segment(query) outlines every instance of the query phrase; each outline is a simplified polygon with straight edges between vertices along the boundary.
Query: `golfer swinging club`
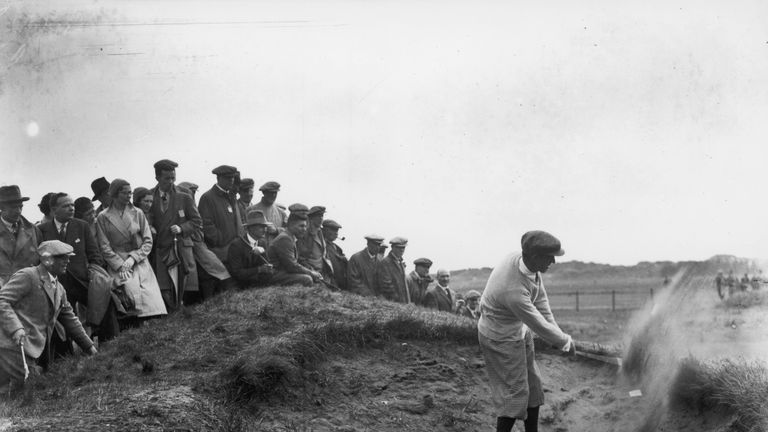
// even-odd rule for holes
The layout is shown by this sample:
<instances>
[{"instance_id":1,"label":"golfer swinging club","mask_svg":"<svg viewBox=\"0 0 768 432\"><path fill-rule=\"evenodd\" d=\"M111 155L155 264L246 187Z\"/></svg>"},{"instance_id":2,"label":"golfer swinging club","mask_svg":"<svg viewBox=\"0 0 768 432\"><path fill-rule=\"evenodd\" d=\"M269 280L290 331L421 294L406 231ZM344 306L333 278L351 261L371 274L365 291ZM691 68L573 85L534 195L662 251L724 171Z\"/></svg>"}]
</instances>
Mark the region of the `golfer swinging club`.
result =
<instances>
[{"instance_id":1,"label":"golfer swinging club","mask_svg":"<svg viewBox=\"0 0 768 432\"><path fill-rule=\"evenodd\" d=\"M561 330L555 321L550 308L541 276L555 261L555 256L562 256L564 252L558 239L545 231L530 231L521 236L522 252L509 255L492 271L480 301L481 316L478 323L478 335L492 391L492 398L497 418L497 432L510 432L517 418L523 420L526 432L537 432L539 408L544 402L544 394L538 368L534 356L533 332L563 351L573 355L575 350L572 338Z\"/></svg>"}]
</instances>

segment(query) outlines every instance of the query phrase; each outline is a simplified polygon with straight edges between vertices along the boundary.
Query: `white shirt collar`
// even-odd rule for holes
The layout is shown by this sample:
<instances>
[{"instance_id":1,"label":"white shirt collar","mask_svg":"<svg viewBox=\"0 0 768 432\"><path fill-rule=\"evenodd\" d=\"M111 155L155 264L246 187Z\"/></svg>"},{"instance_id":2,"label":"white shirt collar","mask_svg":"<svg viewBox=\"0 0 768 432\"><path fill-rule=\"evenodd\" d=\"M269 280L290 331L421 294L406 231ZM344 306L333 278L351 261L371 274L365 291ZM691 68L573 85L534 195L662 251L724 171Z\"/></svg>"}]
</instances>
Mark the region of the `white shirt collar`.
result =
<instances>
[{"instance_id":1,"label":"white shirt collar","mask_svg":"<svg viewBox=\"0 0 768 432\"><path fill-rule=\"evenodd\" d=\"M247 238L251 246L252 247L256 246L258 242L259 241L255 240L251 235L247 233Z\"/></svg>"},{"instance_id":2,"label":"white shirt collar","mask_svg":"<svg viewBox=\"0 0 768 432\"><path fill-rule=\"evenodd\" d=\"M2 220L3 224L5 224L9 231L12 231L15 224L7 221L0 215L0 220Z\"/></svg>"},{"instance_id":3,"label":"white shirt collar","mask_svg":"<svg viewBox=\"0 0 768 432\"><path fill-rule=\"evenodd\" d=\"M63 224L64 225L66 226L68 222L59 222L54 216L53 220L55 224L57 231L60 231Z\"/></svg>"},{"instance_id":4,"label":"white shirt collar","mask_svg":"<svg viewBox=\"0 0 768 432\"><path fill-rule=\"evenodd\" d=\"M228 194L230 193L226 190L222 188L216 183L215 186L221 191L227 194Z\"/></svg>"},{"instance_id":5,"label":"white shirt collar","mask_svg":"<svg viewBox=\"0 0 768 432\"><path fill-rule=\"evenodd\" d=\"M49 272L48 271L49 278L54 284L54 285L58 282L57 277L56 277L52 274Z\"/></svg>"},{"instance_id":6,"label":"white shirt collar","mask_svg":"<svg viewBox=\"0 0 768 432\"><path fill-rule=\"evenodd\" d=\"M529 279L534 282L537 282L538 278L538 274L537 272L533 272L527 268L521 256L521 258L519 264L519 269L521 273Z\"/></svg>"}]
</instances>

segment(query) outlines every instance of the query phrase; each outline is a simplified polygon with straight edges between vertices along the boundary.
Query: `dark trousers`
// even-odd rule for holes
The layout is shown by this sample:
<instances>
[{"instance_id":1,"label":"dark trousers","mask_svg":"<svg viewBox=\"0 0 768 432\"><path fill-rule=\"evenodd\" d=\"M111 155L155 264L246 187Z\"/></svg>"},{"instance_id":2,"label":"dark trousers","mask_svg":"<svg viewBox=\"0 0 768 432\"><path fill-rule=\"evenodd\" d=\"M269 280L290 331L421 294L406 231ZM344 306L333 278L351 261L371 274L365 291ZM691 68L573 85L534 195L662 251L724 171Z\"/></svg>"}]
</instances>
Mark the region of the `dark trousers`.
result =
<instances>
[{"instance_id":1,"label":"dark trousers","mask_svg":"<svg viewBox=\"0 0 768 432\"><path fill-rule=\"evenodd\" d=\"M202 266L198 266L197 269L199 291L188 291L184 292L184 304L191 304L200 303L208 299L221 292L227 291L238 287L237 282L232 278L221 280L209 274Z\"/></svg>"},{"instance_id":2,"label":"dark trousers","mask_svg":"<svg viewBox=\"0 0 768 432\"><path fill-rule=\"evenodd\" d=\"M527 417L524 422L525 432L538 432L538 423L539 407L527 408ZM505 417L497 417L497 432L511 432L515 422L515 418Z\"/></svg>"}]
</instances>

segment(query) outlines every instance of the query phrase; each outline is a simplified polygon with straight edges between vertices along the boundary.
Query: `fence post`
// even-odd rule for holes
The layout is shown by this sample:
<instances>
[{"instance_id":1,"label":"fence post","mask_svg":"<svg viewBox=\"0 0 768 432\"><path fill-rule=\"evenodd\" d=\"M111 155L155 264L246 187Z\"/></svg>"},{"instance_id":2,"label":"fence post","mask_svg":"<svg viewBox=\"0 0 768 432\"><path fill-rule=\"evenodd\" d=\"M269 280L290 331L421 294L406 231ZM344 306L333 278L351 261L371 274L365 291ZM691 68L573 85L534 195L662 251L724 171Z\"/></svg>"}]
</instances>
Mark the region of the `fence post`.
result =
<instances>
[{"instance_id":1,"label":"fence post","mask_svg":"<svg viewBox=\"0 0 768 432\"><path fill-rule=\"evenodd\" d=\"M616 294L615 290L612 290L612 311L615 311L616 309Z\"/></svg>"},{"instance_id":2,"label":"fence post","mask_svg":"<svg viewBox=\"0 0 768 432\"><path fill-rule=\"evenodd\" d=\"M578 313L579 309L579 292L577 289L576 294L576 310Z\"/></svg>"}]
</instances>

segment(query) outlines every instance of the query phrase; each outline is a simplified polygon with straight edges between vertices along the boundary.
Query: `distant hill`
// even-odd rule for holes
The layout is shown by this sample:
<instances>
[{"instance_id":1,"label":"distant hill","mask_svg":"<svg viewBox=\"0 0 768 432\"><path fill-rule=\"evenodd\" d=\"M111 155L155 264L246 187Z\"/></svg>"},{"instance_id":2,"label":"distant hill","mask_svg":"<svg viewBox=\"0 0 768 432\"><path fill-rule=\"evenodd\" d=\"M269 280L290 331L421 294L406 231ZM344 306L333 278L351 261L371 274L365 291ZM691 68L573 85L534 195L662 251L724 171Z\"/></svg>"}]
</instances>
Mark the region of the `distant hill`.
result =
<instances>
[{"instance_id":1,"label":"distant hill","mask_svg":"<svg viewBox=\"0 0 768 432\"><path fill-rule=\"evenodd\" d=\"M717 255L705 261L664 261L650 262L644 261L632 266L618 266L588 262L572 261L557 263L543 276L547 290L552 292L577 290L582 291L614 289L618 291L655 288L663 286L665 278L670 278L683 268L696 266L702 274L716 274L718 270L726 273L732 269L736 275L753 274L760 268L767 268L766 263L730 255ZM465 292L471 289L482 291L492 270L488 267L457 270L451 272L451 286L459 292Z\"/></svg>"}]
</instances>

